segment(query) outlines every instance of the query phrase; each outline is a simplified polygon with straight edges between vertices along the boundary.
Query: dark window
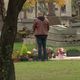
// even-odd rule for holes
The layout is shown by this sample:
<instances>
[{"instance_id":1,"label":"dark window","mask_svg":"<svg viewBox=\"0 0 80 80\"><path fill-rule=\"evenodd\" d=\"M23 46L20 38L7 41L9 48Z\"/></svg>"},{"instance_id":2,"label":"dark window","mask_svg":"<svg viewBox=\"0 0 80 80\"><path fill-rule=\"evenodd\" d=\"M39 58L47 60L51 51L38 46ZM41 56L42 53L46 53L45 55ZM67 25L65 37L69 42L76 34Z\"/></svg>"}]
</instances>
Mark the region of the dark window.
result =
<instances>
[{"instance_id":1,"label":"dark window","mask_svg":"<svg viewBox=\"0 0 80 80\"><path fill-rule=\"evenodd\" d=\"M61 11L62 13L66 13L66 5L62 6L61 7Z\"/></svg>"}]
</instances>

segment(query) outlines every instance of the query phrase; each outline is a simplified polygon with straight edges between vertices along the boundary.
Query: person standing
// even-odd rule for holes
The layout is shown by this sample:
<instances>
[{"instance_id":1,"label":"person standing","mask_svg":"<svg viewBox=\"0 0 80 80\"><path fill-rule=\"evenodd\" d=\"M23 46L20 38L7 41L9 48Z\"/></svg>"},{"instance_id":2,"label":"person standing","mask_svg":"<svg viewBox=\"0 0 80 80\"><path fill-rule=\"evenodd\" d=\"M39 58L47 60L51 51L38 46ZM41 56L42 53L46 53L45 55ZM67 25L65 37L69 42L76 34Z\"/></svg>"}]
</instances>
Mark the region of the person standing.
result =
<instances>
[{"instance_id":1,"label":"person standing","mask_svg":"<svg viewBox=\"0 0 80 80\"><path fill-rule=\"evenodd\" d=\"M46 42L48 34L49 28L49 23L48 19L44 17L43 13L38 13L38 17L34 20L33 29L34 34L36 38L38 49L38 60L44 60L42 61L48 60L48 57L46 49Z\"/></svg>"}]
</instances>

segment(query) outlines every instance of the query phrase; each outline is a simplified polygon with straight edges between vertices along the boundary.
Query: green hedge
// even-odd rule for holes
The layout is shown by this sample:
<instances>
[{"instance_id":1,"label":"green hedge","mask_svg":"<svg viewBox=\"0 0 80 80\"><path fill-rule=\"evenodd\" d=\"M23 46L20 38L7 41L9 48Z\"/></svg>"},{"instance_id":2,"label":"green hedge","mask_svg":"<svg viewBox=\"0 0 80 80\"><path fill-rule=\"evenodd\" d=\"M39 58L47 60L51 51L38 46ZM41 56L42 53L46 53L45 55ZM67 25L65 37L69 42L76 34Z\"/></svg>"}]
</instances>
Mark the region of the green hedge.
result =
<instances>
[{"instance_id":1,"label":"green hedge","mask_svg":"<svg viewBox=\"0 0 80 80\"><path fill-rule=\"evenodd\" d=\"M73 48L75 49L68 49L66 52L68 57L69 56L80 56L80 50Z\"/></svg>"}]
</instances>

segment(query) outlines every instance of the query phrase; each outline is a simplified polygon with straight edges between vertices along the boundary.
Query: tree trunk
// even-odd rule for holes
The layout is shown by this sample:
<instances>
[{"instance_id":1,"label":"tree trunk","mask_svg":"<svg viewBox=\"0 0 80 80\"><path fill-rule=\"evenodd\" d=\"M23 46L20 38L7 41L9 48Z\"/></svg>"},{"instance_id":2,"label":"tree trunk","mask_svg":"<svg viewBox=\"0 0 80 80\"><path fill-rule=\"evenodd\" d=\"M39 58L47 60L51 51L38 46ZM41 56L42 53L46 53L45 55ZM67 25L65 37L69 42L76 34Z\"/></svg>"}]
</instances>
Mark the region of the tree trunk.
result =
<instances>
[{"instance_id":1,"label":"tree trunk","mask_svg":"<svg viewBox=\"0 0 80 80\"><path fill-rule=\"evenodd\" d=\"M13 46L16 34L17 30L17 12L15 4L16 3L14 0L14 2L11 0L9 2L9 4L7 13L7 17L6 15L5 19L2 31L1 38L1 48L0 52L1 50L0 54L2 59L1 69L2 67L1 71L2 69L1 73L1 77L0 75L1 79L0 80L15 80L15 74L14 67L12 59L11 55L12 57Z\"/></svg>"},{"instance_id":2,"label":"tree trunk","mask_svg":"<svg viewBox=\"0 0 80 80\"><path fill-rule=\"evenodd\" d=\"M49 2L48 5L49 15L55 16L55 7L53 3L51 2Z\"/></svg>"},{"instance_id":3,"label":"tree trunk","mask_svg":"<svg viewBox=\"0 0 80 80\"><path fill-rule=\"evenodd\" d=\"M26 0L9 0L8 11L7 12L7 16L5 17L4 24L2 30L1 36L0 51L0 80L15 80L15 74L14 65L12 60L12 56L13 48L14 43L17 30L17 18L19 13L21 9L23 4Z\"/></svg>"}]
</instances>

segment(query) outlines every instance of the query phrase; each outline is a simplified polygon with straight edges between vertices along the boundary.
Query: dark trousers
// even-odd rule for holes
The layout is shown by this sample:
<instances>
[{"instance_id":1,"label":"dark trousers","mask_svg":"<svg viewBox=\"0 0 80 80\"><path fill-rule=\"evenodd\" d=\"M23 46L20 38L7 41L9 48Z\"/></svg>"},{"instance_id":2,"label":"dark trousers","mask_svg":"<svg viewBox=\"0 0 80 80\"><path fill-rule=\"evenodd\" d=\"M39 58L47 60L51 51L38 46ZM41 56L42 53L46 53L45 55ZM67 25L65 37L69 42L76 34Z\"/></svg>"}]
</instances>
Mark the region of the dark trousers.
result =
<instances>
[{"instance_id":1,"label":"dark trousers","mask_svg":"<svg viewBox=\"0 0 80 80\"><path fill-rule=\"evenodd\" d=\"M38 59L41 60L48 60L48 58L46 48L46 44L47 36L36 36L37 43L38 49Z\"/></svg>"}]
</instances>

